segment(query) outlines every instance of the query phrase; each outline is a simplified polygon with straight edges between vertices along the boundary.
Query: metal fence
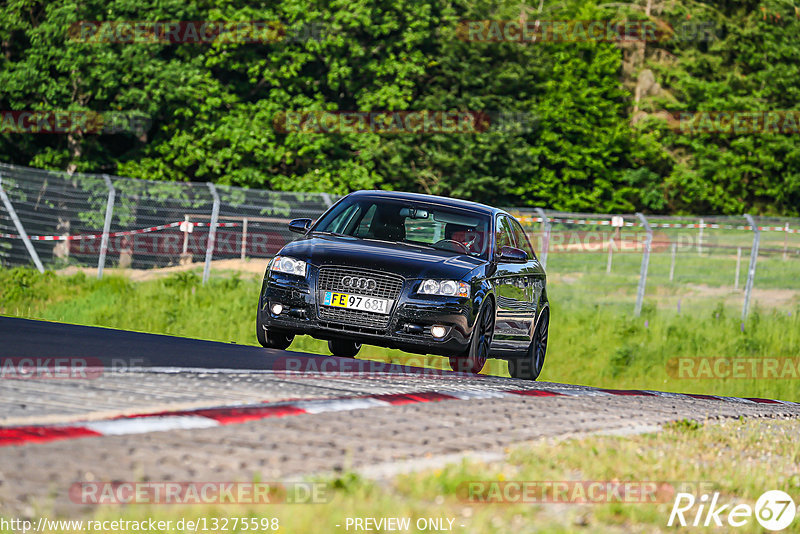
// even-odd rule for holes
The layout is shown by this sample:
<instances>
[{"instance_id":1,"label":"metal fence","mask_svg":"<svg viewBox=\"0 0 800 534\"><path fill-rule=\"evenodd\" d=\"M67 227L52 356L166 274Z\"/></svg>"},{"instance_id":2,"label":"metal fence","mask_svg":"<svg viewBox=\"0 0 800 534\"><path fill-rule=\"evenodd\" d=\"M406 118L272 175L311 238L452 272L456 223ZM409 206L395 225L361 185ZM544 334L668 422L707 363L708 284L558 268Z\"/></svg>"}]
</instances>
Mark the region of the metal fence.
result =
<instances>
[{"instance_id":1,"label":"metal fence","mask_svg":"<svg viewBox=\"0 0 800 534\"><path fill-rule=\"evenodd\" d=\"M335 201L331 195L266 191L208 184L150 181L101 175L63 173L0 164L0 185L3 191L3 208L0 212L0 261L4 265L21 265L34 263L41 271L45 265L55 268L71 265L97 266L99 277L107 265L143 269L204 261L204 282L208 279L212 260L271 256L291 238L286 223L293 218L317 216Z\"/></svg>"},{"instance_id":2,"label":"metal fence","mask_svg":"<svg viewBox=\"0 0 800 534\"><path fill-rule=\"evenodd\" d=\"M511 210L526 226L542 261L548 267L549 287L558 287L563 295L606 304L617 303L630 306L638 316L643 309L670 308L679 313L688 309L706 309L719 315L729 306L741 307L742 321L755 303L766 309L783 309L790 314L800 309L800 219L739 216L681 216L607 215L555 212L539 210Z\"/></svg>"},{"instance_id":3,"label":"metal fence","mask_svg":"<svg viewBox=\"0 0 800 534\"><path fill-rule=\"evenodd\" d=\"M208 184L148 181L112 176L56 172L0 164L0 264L5 266L28 265L57 269L72 265L97 268L98 278L108 266L136 269L147 269L202 262L204 283L208 278L213 261L270 257L293 237L285 223L297 217L317 218L337 197L322 193L277 192ZM636 315L657 308L717 307L721 304L740 306L745 317L754 298L764 307L792 309L800 304L800 219L733 217L676 217L566 213L540 209L511 209L526 229L542 262L548 267L549 287L562 299L587 297L600 304L627 304Z\"/></svg>"}]
</instances>

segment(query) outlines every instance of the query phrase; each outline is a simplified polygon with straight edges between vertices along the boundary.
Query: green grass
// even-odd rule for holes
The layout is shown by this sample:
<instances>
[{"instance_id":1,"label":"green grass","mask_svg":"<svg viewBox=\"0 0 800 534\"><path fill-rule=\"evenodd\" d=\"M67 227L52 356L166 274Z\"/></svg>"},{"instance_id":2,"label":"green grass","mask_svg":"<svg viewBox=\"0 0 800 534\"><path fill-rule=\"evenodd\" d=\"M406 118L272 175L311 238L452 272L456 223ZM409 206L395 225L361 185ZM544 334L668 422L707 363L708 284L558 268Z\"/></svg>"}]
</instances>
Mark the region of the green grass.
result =
<instances>
[{"instance_id":1,"label":"green grass","mask_svg":"<svg viewBox=\"0 0 800 534\"><path fill-rule=\"evenodd\" d=\"M719 492L719 505L732 502L753 505L764 491L778 489L796 498L800 490L800 454L796 445L798 434L796 423L788 421L727 421L721 423L668 425L661 433L621 437L595 436L558 441L544 440L509 450L503 462L485 464L467 460L438 469L397 476L382 483L364 479L348 471L336 477L316 479L328 488L329 501L318 504L225 505L201 506L107 506L87 512L92 519L170 520L174 526L179 519L251 517L258 518L278 518L281 532L343 532L347 518L409 517L413 525L419 518L452 518L455 532L474 533L541 532L650 532L673 531L666 526L675 497L666 490L653 502L599 502L595 503L479 502L469 498L469 483L546 482L654 482L699 496ZM752 516L747 525L734 530L745 533L762 531ZM783 532L800 532L799 517ZM731 528L690 528L704 532L727 531ZM691 522L698 505L684 515ZM726 520L726 511L719 518Z\"/></svg>"},{"instance_id":2,"label":"green grass","mask_svg":"<svg viewBox=\"0 0 800 534\"><path fill-rule=\"evenodd\" d=\"M800 379L682 379L669 375L670 360L679 357L703 357L794 358L800 354L800 303L788 308L763 309L756 305L742 331L738 305L732 306L723 298L705 300L702 306L684 306L680 315L674 307L660 305L661 299L674 298L680 287L660 286L651 289L640 318L632 317L635 284L623 289L603 289L604 273L552 275L548 291L552 308L551 336L546 364L539 380L619 388L631 388L800 400ZM81 274L67 277L25 269L0 270L0 314L255 345L254 310L261 280L218 272L204 287L196 273L189 272L144 282L132 282L124 278L109 276L100 281ZM449 368L445 357L419 356L377 347L364 347L359 357L395 363ZM328 354L326 343L305 336L297 338L290 349ZM504 361L492 360L483 373L508 376Z\"/></svg>"}]
</instances>

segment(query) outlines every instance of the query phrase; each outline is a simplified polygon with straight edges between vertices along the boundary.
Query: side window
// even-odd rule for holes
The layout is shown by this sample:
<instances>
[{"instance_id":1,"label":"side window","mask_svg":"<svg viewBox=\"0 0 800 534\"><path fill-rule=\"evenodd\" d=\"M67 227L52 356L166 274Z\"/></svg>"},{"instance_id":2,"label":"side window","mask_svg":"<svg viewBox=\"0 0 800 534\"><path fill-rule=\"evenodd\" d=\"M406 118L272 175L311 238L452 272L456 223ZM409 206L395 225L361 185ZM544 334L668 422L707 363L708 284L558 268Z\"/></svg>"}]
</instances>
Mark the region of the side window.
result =
<instances>
[{"instance_id":1,"label":"side window","mask_svg":"<svg viewBox=\"0 0 800 534\"><path fill-rule=\"evenodd\" d=\"M504 216L500 216L497 220L496 231L496 250L498 254L502 246L515 246L513 236L513 232L509 224L508 218Z\"/></svg>"},{"instance_id":2,"label":"side window","mask_svg":"<svg viewBox=\"0 0 800 534\"><path fill-rule=\"evenodd\" d=\"M518 248L525 251L528 255L528 260L533 260L535 256L533 249L527 236L520 224L517 220L513 220L512 224L516 242Z\"/></svg>"},{"instance_id":3,"label":"side window","mask_svg":"<svg viewBox=\"0 0 800 534\"><path fill-rule=\"evenodd\" d=\"M369 230L371 226L374 215L377 209L377 204L372 204L367 210L359 222L358 226L354 234L357 237L369 237Z\"/></svg>"}]
</instances>

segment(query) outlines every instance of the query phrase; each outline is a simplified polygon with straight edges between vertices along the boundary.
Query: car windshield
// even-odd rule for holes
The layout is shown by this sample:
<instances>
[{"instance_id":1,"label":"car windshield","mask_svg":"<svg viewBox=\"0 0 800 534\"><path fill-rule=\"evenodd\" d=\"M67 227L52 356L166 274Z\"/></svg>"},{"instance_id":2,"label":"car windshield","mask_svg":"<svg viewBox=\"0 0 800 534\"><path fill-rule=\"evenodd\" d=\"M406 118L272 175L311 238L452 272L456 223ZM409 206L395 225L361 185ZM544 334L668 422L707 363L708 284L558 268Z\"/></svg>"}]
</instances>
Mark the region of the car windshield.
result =
<instances>
[{"instance_id":1,"label":"car windshield","mask_svg":"<svg viewBox=\"0 0 800 534\"><path fill-rule=\"evenodd\" d=\"M314 228L314 232L350 236L362 239L403 243L408 245L432 248L483 258L488 257L490 216L468 210L441 206L435 204L362 197L344 200L322 217Z\"/></svg>"}]
</instances>

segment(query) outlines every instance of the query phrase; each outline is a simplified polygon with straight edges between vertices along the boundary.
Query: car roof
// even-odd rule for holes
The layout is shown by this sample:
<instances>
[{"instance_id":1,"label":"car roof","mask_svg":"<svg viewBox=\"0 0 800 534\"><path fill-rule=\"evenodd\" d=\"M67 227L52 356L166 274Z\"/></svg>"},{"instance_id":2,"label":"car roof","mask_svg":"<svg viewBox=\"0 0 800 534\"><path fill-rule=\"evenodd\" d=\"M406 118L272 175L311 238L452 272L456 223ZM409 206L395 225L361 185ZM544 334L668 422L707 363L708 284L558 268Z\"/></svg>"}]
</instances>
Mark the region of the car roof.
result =
<instances>
[{"instance_id":1,"label":"car roof","mask_svg":"<svg viewBox=\"0 0 800 534\"><path fill-rule=\"evenodd\" d=\"M359 197L382 198L397 200L405 200L428 203L457 208L466 209L490 215L497 213L505 213L505 211L487 205L465 200L433 195L395 191L373 190L362 190L351 193L349 196Z\"/></svg>"}]
</instances>

